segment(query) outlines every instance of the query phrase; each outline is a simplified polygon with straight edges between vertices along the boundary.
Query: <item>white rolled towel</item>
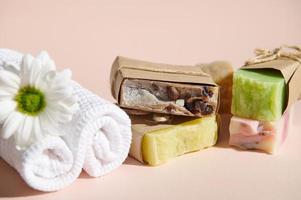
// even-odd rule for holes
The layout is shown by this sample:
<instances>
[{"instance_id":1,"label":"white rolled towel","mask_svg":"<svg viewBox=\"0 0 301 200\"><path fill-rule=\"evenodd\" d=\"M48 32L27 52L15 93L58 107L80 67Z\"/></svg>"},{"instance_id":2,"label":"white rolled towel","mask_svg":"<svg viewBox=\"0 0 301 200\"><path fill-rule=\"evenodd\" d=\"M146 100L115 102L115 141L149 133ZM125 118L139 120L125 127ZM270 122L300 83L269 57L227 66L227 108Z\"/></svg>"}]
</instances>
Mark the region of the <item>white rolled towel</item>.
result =
<instances>
[{"instance_id":1,"label":"white rolled towel","mask_svg":"<svg viewBox=\"0 0 301 200\"><path fill-rule=\"evenodd\" d=\"M83 88L74 81L73 88L78 101L79 109L74 115L72 121L61 126L60 131L66 133L61 137L48 137L42 141L32 145L24 151L16 149L12 138L8 140L1 139L0 156L18 171L27 184L35 189L45 191L53 191L58 190L72 183L80 174L82 167L90 175L95 177L107 174L121 165L128 155L131 141L131 129L129 117L119 108L113 104L102 99L91 92ZM21 61L22 54L10 50L0 49L0 69L4 61L14 62L17 63Z\"/></svg>"},{"instance_id":2,"label":"white rolled towel","mask_svg":"<svg viewBox=\"0 0 301 200\"><path fill-rule=\"evenodd\" d=\"M65 126L66 135L62 137L67 143L75 157L85 157L83 168L89 175L95 177L104 175L119 167L126 158L128 154L131 142L131 123L127 114L115 105L103 99L83 88L78 84L74 82L74 92L78 99L78 103L80 108L80 112L77 112L69 126ZM83 154L82 149L85 148L86 150Z\"/></svg>"},{"instance_id":3,"label":"white rolled towel","mask_svg":"<svg viewBox=\"0 0 301 200\"><path fill-rule=\"evenodd\" d=\"M37 190L44 191L55 191L65 187L73 182L78 176L81 170L81 166L75 167L73 165L73 157L72 153L69 148L63 140L59 137L48 136L43 140L33 144L25 150L19 150L15 148L14 137L7 140L0 139L0 156L11 166L16 169L27 184L31 187Z\"/></svg>"},{"instance_id":4,"label":"white rolled towel","mask_svg":"<svg viewBox=\"0 0 301 200\"><path fill-rule=\"evenodd\" d=\"M16 169L27 184L34 189L42 191L55 191L70 185L79 175L82 169L82 165L74 165L74 158L72 152L65 142L61 137L48 136L41 141L36 142L26 149L22 150L17 149L14 138L4 139L0 138L0 157L6 161L11 166ZM22 54L12 50L6 49L0 49L0 70L1 70L5 62L19 64L22 59Z\"/></svg>"}]
</instances>

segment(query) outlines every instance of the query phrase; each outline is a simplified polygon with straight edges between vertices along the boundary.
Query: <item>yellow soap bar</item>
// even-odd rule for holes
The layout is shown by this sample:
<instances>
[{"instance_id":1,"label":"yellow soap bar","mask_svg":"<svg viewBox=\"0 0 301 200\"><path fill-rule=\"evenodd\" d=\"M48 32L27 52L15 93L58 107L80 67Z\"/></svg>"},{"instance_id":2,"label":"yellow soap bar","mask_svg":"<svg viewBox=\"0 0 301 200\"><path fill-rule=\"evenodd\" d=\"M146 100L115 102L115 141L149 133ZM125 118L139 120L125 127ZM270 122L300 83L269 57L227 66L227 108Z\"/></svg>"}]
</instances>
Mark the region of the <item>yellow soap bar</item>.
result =
<instances>
[{"instance_id":1,"label":"yellow soap bar","mask_svg":"<svg viewBox=\"0 0 301 200\"><path fill-rule=\"evenodd\" d=\"M218 131L218 127L217 123L216 116L211 116L207 117L199 118L176 125L147 132L143 136L141 145L142 147L142 157L144 162L150 165L154 166L162 164L166 162L170 159L184 154L190 152L196 151L212 146L216 143L217 139Z\"/></svg>"}]
</instances>

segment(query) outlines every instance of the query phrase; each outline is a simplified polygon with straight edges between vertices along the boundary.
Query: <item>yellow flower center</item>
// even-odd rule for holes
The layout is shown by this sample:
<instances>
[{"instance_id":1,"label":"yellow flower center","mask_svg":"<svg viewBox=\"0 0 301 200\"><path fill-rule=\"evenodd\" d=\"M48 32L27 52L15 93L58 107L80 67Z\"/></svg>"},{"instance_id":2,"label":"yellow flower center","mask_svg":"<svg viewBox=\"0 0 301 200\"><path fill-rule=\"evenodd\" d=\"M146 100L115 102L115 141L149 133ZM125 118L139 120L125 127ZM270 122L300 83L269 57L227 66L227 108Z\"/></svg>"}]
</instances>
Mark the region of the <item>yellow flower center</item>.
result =
<instances>
[{"instance_id":1,"label":"yellow flower center","mask_svg":"<svg viewBox=\"0 0 301 200\"><path fill-rule=\"evenodd\" d=\"M20 89L15 97L15 101L17 102L17 107L18 111L31 116L35 116L42 112L45 108L46 107L46 103L44 95L40 90L34 87L30 86L25 86Z\"/></svg>"}]
</instances>

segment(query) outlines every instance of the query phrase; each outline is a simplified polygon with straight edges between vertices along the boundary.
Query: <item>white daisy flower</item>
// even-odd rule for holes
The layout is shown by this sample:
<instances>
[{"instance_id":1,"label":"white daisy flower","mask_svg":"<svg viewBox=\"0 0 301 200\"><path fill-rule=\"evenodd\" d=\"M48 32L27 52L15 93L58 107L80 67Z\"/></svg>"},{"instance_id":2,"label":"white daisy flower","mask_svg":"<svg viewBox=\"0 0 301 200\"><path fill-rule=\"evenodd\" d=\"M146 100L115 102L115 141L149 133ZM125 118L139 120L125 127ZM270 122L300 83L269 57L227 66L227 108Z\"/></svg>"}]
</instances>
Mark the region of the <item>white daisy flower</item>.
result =
<instances>
[{"instance_id":1,"label":"white daisy flower","mask_svg":"<svg viewBox=\"0 0 301 200\"><path fill-rule=\"evenodd\" d=\"M42 139L46 134L56 135L63 134L58 130L59 125L71 121L73 115L77 108L76 99L72 92L71 74L71 70L65 70L57 73L54 61L48 56L47 52L42 52L35 58L30 55L24 56L20 65L10 64L5 64L4 69L0 70L0 114L1 134L2 138L6 139L14 136L16 144L18 148L24 148L36 141Z\"/></svg>"}]
</instances>

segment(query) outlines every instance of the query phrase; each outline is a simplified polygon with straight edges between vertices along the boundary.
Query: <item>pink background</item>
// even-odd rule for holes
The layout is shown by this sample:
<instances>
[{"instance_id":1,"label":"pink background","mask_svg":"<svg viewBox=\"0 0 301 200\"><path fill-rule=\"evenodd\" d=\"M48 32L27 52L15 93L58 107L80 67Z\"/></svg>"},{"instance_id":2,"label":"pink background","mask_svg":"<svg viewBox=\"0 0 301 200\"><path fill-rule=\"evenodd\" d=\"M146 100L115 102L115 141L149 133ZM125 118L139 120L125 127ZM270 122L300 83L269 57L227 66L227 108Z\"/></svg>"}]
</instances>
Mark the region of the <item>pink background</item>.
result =
<instances>
[{"instance_id":1,"label":"pink background","mask_svg":"<svg viewBox=\"0 0 301 200\"><path fill-rule=\"evenodd\" d=\"M59 68L71 68L75 79L87 88L112 101L109 89L109 75L111 64L116 55L120 55L153 61L177 64L194 64L198 62L208 62L218 59L230 60L237 68L251 55L254 48L259 47L272 48L284 44L301 44L301 0L265 0L260 1L232 0L223 1L211 0L198 1L158 0L97 1L87 0L47 0L0 0L0 47L16 49L25 52L36 54L43 49L47 50L56 61ZM146 199L301 199L301 138L300 131L296 126L291 132L286 143L278 155L272 156L260 153L237 151L226 146L226 131L224 131L219 143L216 147L177 158L165 165L154 168L142 166L132 159L128 159L118 170L102 178L93 179L84 174L70 187L55 193L42 193L34 191L27 187L15 171L0 159L0 197L8 198L21 197L31 199ZM298 111L295 116L295 124L299 123L301 115Z\"/></svg>"}]
</instances>

